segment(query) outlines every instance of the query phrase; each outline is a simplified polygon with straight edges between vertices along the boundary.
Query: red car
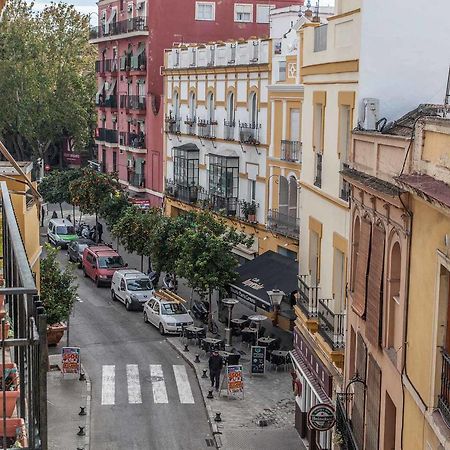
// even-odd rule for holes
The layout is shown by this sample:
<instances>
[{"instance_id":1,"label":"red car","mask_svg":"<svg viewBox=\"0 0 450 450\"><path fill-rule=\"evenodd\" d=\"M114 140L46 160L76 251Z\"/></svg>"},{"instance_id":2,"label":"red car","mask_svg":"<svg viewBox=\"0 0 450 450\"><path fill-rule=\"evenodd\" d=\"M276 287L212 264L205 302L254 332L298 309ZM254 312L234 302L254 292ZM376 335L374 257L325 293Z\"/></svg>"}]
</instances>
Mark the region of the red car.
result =
<instances>
[{"instance_id":1,"label":"red car","mask_svg":"<svg viewBox=\"0 0 450 450\"><path fill-rule=\"evenodd\" d=\"M102 285L110 285L114 272L120 269L127 267L122 258L115 250L105 245L97 245L99 246L86 247L83 252L82 265L84 276L92 279L99 288Z\"/></svg>"}]
</instances>

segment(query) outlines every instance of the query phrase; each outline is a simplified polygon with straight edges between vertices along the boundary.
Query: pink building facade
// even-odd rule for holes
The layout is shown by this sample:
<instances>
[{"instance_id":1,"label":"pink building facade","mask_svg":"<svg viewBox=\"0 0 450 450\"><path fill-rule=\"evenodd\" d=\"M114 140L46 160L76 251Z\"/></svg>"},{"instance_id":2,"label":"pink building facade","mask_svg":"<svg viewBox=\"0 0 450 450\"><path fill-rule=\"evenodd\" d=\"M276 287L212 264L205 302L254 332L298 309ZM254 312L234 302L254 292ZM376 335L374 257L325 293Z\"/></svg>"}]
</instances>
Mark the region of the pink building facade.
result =
<instances>
[{"instance_id":1,"label":"pink building facade","mask_svg":"<svg viewBox=\"0 0 450 450\"><path fill-rule=\"evenodd\" d=\"M164 49L172 47L175 42L195 43L269 35L269 10L273 7L283 7L288 3L302 5L304 0L285 1L248 0L244 3L227 0L217 1L175 0L116 0L99 0L98 5L98 26L91 29L90 42L98 46L98 60L96 64L98 79L98 89L95 100L98 110L98 120L96 138L100 168L106 172L118 172L120 181L138 201L155 206L161 205L163 197L163 132L164 126L163 95L163 79L159 71L164 62Z\"/></svg>"}]
</instances>

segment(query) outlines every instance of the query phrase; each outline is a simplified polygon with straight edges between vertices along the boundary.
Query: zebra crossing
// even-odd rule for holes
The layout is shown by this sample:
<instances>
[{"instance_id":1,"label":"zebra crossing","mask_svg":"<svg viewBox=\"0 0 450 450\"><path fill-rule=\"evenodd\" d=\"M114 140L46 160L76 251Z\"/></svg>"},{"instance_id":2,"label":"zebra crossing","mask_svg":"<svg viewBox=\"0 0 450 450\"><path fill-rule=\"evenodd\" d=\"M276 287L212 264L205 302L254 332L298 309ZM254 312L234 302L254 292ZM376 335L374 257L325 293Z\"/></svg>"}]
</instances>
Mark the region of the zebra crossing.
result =
<instances>
[{"instance_id":1,"label":"zebra crossing","mask_svg":"<svg viewBox=\"0 0 450 450\"><path fill-rule=\"evenodd\" d=\"M122 387L123 383L116 383L116 378L126 376L127 394L128 404L143 404L143 393L145 398L150 397L155 404L168 404L169 400L178 402L182 404L194 404L195 402L185 365L172 365L170 370L167 368L165 374L161 364L151 364L147 367L141 368L136 364L128 364L116 369L116 365L102 365L101 390L101 405L116 405L116 384ZM174 376L177 393L171 392L171 396L168 395L166 384L166 380ZM141 379L146 380L150 380L151 389L146 389L146 385L141 386Z\"/></svg>"}]
</instances>

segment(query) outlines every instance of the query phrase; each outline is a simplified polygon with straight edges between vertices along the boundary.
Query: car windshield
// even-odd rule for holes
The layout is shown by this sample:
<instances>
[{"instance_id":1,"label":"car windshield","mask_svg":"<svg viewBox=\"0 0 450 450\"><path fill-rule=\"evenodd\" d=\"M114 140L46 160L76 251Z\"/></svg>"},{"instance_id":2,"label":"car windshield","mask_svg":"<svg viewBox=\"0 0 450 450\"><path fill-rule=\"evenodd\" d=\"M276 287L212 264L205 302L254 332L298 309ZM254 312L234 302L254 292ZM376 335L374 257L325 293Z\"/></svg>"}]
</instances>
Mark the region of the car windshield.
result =
<instances>
[{"instance_id":1,"label":"car windshield","mask_svg":"<svg viewBox=\"0 0 450 450\"><path fill-rule=\"evenodd\" d=\"M117 255L118 256L100 257L99 256L98 263L99 268L106 268L110 269L115 268L119 268L124 267L124 264L121 256Z\"/></svg>"},{"instance_id":2,"label":"car windshield","mask_svg":"<svg viewBox=\"0 0 450 450\"><path fill-rule=\"evenodd\" d=\"M182 305L178 303L164 303L160 306L162 306L162 314L165 315L169 315L186 314L187 312L183 305Z\"/></svg>"},{"instance_id":3,"label":"car windshield","mask_svg":"<svg viewBox=\"0 0 450 450\"><path fill-rule=\"evenodd\" d=\"M56 229L56 234L61 235L73 235L75 234L74 227L72 226L57 226Z\"/></svg>"},{"instance_id":4,"label":"car windshield","mask_svg":"<svg viewBox=\"0 0 450 450\"><path fill-rule=\"evenodd\" d=\"M152 285L149 279L147 278L143 278L139 279L135 279L127 280L127 289L130 291L148 291L152 289Z\"/></svg>"}]
</instances>

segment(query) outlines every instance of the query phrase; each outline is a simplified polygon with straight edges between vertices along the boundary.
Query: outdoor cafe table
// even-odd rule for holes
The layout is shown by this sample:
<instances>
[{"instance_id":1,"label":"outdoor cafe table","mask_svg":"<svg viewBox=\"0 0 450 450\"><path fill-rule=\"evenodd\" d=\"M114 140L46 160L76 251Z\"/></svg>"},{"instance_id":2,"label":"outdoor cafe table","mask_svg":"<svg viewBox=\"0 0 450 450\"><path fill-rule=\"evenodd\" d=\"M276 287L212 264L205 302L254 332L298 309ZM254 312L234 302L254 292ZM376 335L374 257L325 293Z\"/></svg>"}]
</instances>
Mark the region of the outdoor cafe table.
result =
<instances>
[{"instance_id":1,"label":"outdoor cafe table","mask_svg":"<svg viewBox=\"0 0 450 450\"><path fill-rule=\"evenodd\" d=\"M232 324L238 325L240 327L249 321L247 320L249 319L245 319L235 318L231 320Z\"/></svg>"},{"instance_id":2,"label":"outdoor cafe table","mask_svg":"<svg viewBox=\"0 0 450 450\"><path fill-rule=\"evenodd\" d=\"M222 339L210 338L202 338L203 348L205 351L207 353L213 349L218 349L222 347L223 347L224 342Z\"/></svg>"},{"instance_id":3,"label":"outdoor cafe table","mask_svg":"<svg viewBox=\"0 0 450 450\"><path fill-rule=\"evenodd\" d=\"M274 350L271 354L271 363L274 364L273 359L274 361L274 357L277 358L279 358L279 360L283 361L283 366L285 367L287 363L287 359L289 352L287 351L278 350Z\"/></svg>"},{"instance_id":4,"label":"outdoor cafe table","mask_svg":"<svg viewBox=\"0 0 450 450\"><path fill-rule=\"evenodd\" d=\"M253 346L256 342L258 330L255 328L245 327L247 328L242 329L241 333L244 334L252 335L252 344ZM247 342L249 342L248 340Z\"/></svg>"},{"instance_id":5,"label":"outdoor cafe table","mask_svg":"<svg viewBox=\"0 0 450 450\"><path fill-rule=\"evenodd\" d=\"M186 327L185 326L184 330L189 332L195 335L195 336L198 340L198 334L204 331L205 330L201 327L197 327L193 325L191 325Z\"/></svg>"},{"instance_id":6,"label":"outdoor cafe table","mask_svg":"<svg viewBox=\"0 0 450 450\"><path fill-rule=\"evenodd\" d=\"M262 337L258 339L258 344L264 346L269 347L276 339L269 337Z\"/></svg>"}]
</instances>

